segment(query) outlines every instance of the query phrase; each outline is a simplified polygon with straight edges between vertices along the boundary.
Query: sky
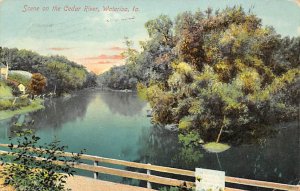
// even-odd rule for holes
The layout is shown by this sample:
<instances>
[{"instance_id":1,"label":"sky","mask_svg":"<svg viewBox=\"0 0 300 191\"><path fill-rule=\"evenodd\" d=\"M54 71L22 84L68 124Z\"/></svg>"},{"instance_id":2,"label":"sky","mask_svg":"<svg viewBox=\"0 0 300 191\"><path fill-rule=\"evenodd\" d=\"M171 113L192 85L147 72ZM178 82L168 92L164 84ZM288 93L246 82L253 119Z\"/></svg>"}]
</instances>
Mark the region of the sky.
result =
<instances>
[{"instance_id":1,"label":"sky","mask_svg":"<svg viewBox=\"0 0 300 191\"><path fill-rule=\"evenodd\" d=\"M273 26L277 32L283 36L300 36L300 0L150 0L37 0L0 0L0 46L5 47L31 50L43 55L63 55L69 59L85 66L88 70L99 74L109 69L110 67L124 64L124 59L120 54L125 50L124 37L127 37L135 43L136 48L138 48L138 42L146 40L148 36L144 25L148 20L153 19L162 14L166 14L173 18L180 12L187 11L205 10L209 7L216 9L222 9L229 6L240 5L246 10L252 9L252 12L258 15L262 20L263 25L268 26ZM108 7L112 9L107 10Z\"/></svg>"}]
</instances>

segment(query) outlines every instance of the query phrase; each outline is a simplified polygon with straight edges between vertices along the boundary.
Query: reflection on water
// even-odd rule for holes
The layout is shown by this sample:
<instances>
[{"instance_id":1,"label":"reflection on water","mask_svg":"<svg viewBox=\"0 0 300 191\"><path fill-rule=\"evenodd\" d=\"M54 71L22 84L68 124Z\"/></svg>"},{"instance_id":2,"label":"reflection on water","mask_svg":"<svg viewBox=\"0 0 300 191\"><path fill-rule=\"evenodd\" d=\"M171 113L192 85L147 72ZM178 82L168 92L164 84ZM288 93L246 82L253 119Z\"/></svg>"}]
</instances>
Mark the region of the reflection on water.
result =
<instances>
[{"instance_id":1,"label":"reflection on water","mask_svg":"<svg viewBox=\"0 0 300 191\"><path fill-rule=\"evenodd\" d=\"M167 166L179 168L184 168L197 166L203 156L199 148L189 147L191 146L184 147L180 144L178 138L177 133L169 131L165 129L158 126L153 126L151 129L143 130L141 135L139 139L140 148L139 149L139 154L140 158L136 162L141 162L153 164L159 164L163 166Z\"/></svg>"},{"instance_id":2,"label":"reflection on water","mask_svg":"<svg viewBox=\"0 0 300 191\"><path fill-rule=\"evenodd\" d=\"M266 138L259 137L255 144L246 144L232 147L227 151L220 153L209 153L201 148L184 147L179 144L178 141L177 135L164 130L162 130L157 127L150 128L148 131L143 131L139 142L141 145L139 152L140 158L135 161L153 164L160 164L160 165L193 170L197 167L226 171L226 175L231 176L261 180L292 184L298 184L300 180L300 168L299 141L299 125L296 121L292 123L283 124L275 128L278 128L277 134ZM252 189L249 187L239 187L242 189ZM254 141L253 136L250 142ZM177 176L169 176L175 178Z\"/></svg>"},{"instance_id":3,"label":"reflection on water","mask_svg":"<svg viewBox=\"0 0 300 191\"><path fill-rule=\"evenodd\" d=\"M37 133L45 142L49 142L53 140L61 140L63 145L69 145L68 151L78 152L83 149L87 149L87 154L126 160L193 170L198 167L227 171L225 175L296 184L300 176L299 171L300 167L299 163L300 159L299 152L299 124L293 123L278 125L278 132L270 137L267 131L255 131L262 136L254 136L244 135L242 144L236 144L226 151L222 153L216 154L207 152L200 147L196 147L183 146L179 143L177 134L168 131L157 126L151 125L150 118L146 118L147 104L139 100L134 93L101 92L93 91L86 91L76 94L69 98L60 98L49 100L45 103L45 109L22 117L17 116L8 120L0 121L0 142L9 143L8 137L13 135L9 132L18 127L13 125L20 122L28 123L28 128L35 129ZM138 182L104 175L101 175L101 179L107 179L117 181L126 181L135 184L143 184ZM82 174L92 176L91 172ZM241 140L237 140L236 143L241 143Z\"/></svg>"},{"instance_id":4,"label":"reflection on water","mask_svg":"<svg viewBox=\"0 0 300 191\"><path fill-rule=\"evenodd\" d=\"M173 167L194 170L195 167L199 167L226 171L226 175L248 178L294 184L298 183L300 179L300 168L299 141L299 124L296 122L279 125L277 135L263 139L260 136L256 144L246 144L232 147L228 150L220 154L209 153L201 148L196 149L189 147L183 147L179 145L177 135L155 128L143 133L140 140L141 145L139 155L141 159L136 161L154 164L160 164Z\"/></svg>"},{"instance_id":5,"label":"reflection on water","mask_svg":"<svg viewBox=\"0 0 300 191\"><path fill-rule=\"evenodd\" d=\"M130 93L126 93L116 92L115 93L107 95L108 94L101 94L101 98L108 107L112 113L114 113L126 116L133 116L139 114L142 110L145 107L146 103L138 100L135 94Z\"/></svg>"}]
</instances>

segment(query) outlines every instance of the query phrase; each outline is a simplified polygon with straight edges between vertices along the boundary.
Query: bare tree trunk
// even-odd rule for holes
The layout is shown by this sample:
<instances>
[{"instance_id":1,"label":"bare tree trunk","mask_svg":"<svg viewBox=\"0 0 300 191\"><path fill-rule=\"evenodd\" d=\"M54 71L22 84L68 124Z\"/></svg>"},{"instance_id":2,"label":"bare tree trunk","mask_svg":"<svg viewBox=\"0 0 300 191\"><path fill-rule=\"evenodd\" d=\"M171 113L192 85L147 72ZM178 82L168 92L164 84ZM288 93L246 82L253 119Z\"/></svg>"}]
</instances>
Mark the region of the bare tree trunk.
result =
<instances>
[{"instance_id":1,"label":"bare tree trunk","mask_svg":"<svg viewBox=\"0 0 300 191\"><path fill-rule=\"evenodd\" d=\"M224 121L225 123L225 114L223 118L223 123L219 132L216 142L218 143L220 139L221 135L223 131L224 125L225 127Z\"/></svg>"},{"instance_id":2,"label":"bare tree trunk","mask_svg":"<svg viewBox=\"0 0 300 191\"><path fill-rule=\"evenodd\" d=\"M54 96L56 93L56 84L54 90Z\"/></svg>"},{"instance_id":3,"label":"bare tree trunk","mask_svg":"<svg viewBox=\"0 0 300 191\"><path fill-rule=\"evenodd\" d=\"M7 61L6 65L6 69L5 80L9 79L8 78L9 66Z\"/></svg>"},{"instance_id":4,"label":"bare tree trunk","mask_svg":"<svg viewBox=\"0 0 300 191\"><path fill-rule=\"evenodd\" d=\"M16 96L12 104L13 105L14 105L17 99L17 98Z\"/></svg>"}]
</instances>

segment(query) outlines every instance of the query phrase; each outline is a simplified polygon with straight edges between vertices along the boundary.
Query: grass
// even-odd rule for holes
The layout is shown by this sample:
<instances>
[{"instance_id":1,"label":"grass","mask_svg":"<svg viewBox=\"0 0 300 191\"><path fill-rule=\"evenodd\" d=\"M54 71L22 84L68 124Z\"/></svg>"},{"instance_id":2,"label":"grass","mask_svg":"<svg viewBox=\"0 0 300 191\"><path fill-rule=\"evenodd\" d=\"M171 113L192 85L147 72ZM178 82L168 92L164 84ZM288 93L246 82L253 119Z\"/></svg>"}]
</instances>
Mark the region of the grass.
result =
<instances>
[{"instance_id":1,"label":"grass","mask_svg":"<svg viewBox=\"0 0 300 191\"><path fill-rule=\"evenodd\" d=\"M1 108L0 115L0 120L7 119L12 117L15 115L22 114L35 111L41 109L45 108L42 104L43 100L39 99L34 100L30 103L28 99L21 98L16 100L17 101L15 104L11 104L13 103L13 98L12 89L8 86L7 86L5 82L1 81L0 82L0 110ZM1 101L1 98L5 98L3 99ZM9 99L6 98L9 97Z\"/></svg>"},{"instance_id":2,"label":"grass","mask_svg":"<svg viewBox=\"0 0 300 191\"><path fill-rule=\"evenodd\" d=\"M213 153L218 153L223 152L229 149L230 147L229 145L221 143L214 142L211 142L204 144L203 147L206 151Z\"/></svg>"},{"instance_id":3,"label":"grass","mask_svg":"<svg viewBox=\"0 0 300 191\"><path fill-rule=\"evenodd\" d=\"M39 99L35 99L37 100L33 100L31 104L27 106L22 107L16 110L10 110L0 111L0 120L1 120L13 117L15 115L22 114L39 110L44 108L44 106L42 104L43 100Z\"/></svg>"},{"instance_id":4,"label":"grass","mask_svg":"<svg viewBox=\"0 0 300 191\"><path fill-rule=\"evenodd\" d=\"M26 86L29 84L30 80L31 79L23 75L15 73L16 74L11 74L9 75L9 79L13 80L14 81L18 82Z\"/></svg>"},{"instance_id":5,"label":"grass","mask_svg":"<svg viewBox=\"0 0 300 191\"><path fill-rule=\"evenodd\" d=\"M3 97L13 97L12 93L12 89L3 82L0 81L0 98Z\"/></svg>"}]
</instances>

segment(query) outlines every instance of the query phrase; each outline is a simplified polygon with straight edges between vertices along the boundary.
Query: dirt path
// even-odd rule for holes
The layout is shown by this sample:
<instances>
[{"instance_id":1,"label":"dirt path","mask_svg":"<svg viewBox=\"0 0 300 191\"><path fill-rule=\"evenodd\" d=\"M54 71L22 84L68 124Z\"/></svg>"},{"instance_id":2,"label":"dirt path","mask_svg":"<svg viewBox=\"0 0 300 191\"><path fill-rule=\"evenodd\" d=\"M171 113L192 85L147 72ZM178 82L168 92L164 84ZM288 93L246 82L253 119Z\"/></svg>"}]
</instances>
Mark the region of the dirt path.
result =
<instances>
[{"instance_id":1,"label":"dirt path","mask_svg":"<svg viewBox=\"0 0 300 191\"><path fill-rule=\"evenodd\" d=\"M69 177L67 180L67 186L65 187L72 189L72 191L155 191L152 189L150 189L132 186L121 184L106 181L98 180L97 180L90 178L79 176L75 176L73 177ZM0 191L15 191L12 187L3 185L3 179L0 178ZM2 170L2 166L0 166L0 171Z\"/></svg>"},{"instance_id":2,"label":"dirt path","mask_svg":"<svg viewBox=\"0 0 300 191\"><path fill-rule=\"evenodd\" d=\"M76 176L68 178L67 183L67 188L71 188L72 190L73 191L154 191L156 190L144 188L132 186L121 184L106 181L98 180L97 180L90 178L78 176Z\"/></svg>"},{"instance_id":3,"label":"dirt path","mask_svg":"<svg viewBox=\"0 0 300 191\"><path fill-rule=\"evenodd\" d=\"M0 191L14 191L14 189L12 187L8 186L4 186L3 183L4 183L3 179L0 178ZM1 165L0 167L0 171L2 171L3 167Z\"/></svg>"}]
</instances>

